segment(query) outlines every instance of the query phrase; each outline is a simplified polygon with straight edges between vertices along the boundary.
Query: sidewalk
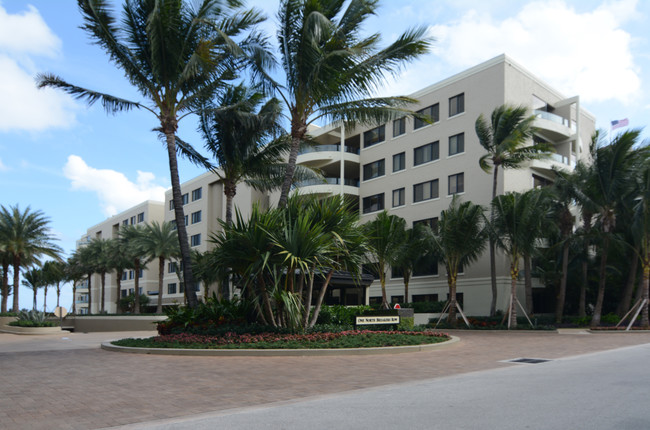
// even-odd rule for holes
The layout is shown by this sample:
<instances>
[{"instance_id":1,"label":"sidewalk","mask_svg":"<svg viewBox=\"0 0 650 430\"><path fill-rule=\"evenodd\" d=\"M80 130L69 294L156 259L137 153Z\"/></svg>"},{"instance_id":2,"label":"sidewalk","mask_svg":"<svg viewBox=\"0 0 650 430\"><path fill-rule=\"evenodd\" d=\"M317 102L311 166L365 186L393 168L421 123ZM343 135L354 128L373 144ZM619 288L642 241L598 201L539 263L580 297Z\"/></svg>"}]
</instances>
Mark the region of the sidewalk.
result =
<instances>
[{"instance_id":1,"label":"sidewalk","mask_svg":"<svg viewBox=\"0 0 650 430\"><path fill-rule=\"evenodd\" d=\"M456 331L452 333L461 338L460 342L438 350L395 355L354 357L201 357L156 356L117 353L98 349L102 340L124 337L141 337L147 333L112 333L72 334L28 337L0 334L0 382L4 395L0 397L0 428L14 429L79 429L108 427L258 405L390 384L445 376L514 365L502 361L520 357L537 358L558 358L641 344L650 343L650 333L563 334L536 332L478 332Z\"/></svg>"}]
</instances>

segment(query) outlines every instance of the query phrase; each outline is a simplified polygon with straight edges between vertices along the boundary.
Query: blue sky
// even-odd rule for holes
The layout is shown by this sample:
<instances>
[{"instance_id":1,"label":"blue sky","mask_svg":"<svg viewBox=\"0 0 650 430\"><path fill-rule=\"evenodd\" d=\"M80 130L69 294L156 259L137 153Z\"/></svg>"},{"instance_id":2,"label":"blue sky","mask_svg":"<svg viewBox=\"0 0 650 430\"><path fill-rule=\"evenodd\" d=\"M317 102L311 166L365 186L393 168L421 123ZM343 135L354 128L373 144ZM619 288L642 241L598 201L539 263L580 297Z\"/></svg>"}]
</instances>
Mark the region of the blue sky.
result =
<instances>
[{"instance_id":1,"label":"blue sky","mask_svg":"<svg viewBox=\"0 0 650 430\"><path fill-rule=\"evenodd\" d=\"M0 191L0 204L43 211L51 220L52 229L66 253L70 253L87 228L118 212L147 199L160 199L170 185L166 152L152 130L156 125L155 118L146 111L107 115L100 106L88 107L55 90L35 90L33 77L40 72L53 72L73 83L135 100L142 100L98 46L94 45L80 28L81 18L74 0L0 0ZM630 127L645 128L650 110L650 39L649 27L650 2L630 0L609 1L591 0L562 1L448 0L384 0L377 16L369 20L366 31L380 32L386 44L409 26L425 25L436 39L432 53L412 64L395 79L390 79L378 94L408 94L504 52L568 96L581 95L582 106L597 116L597 127L608 129L611 120L629 118ZM263 10L270 18L261 28L273 35L277 1L258 0L247 3ZM181 123L179 135L199 147L201 143L194 118L189 117ZM189 180L203 171L181 160L181 181ZM31 307L31 292L21 287L21 307ZM66 291L62 299L63 307L71 306L71 291ZM51 290L47 308L53 308L55 294Z\"/></svg>"}]
</instances>

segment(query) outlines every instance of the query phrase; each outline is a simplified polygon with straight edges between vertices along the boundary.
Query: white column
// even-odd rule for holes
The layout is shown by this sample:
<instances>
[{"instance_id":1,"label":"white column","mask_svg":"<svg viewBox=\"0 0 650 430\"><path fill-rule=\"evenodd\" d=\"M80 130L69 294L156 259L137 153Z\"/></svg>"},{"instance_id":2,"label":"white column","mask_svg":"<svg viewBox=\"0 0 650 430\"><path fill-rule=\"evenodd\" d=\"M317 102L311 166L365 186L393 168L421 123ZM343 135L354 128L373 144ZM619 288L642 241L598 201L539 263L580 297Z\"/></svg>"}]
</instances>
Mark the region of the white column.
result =
<instances>
[{"instance_id":1,"label":"white column","mask_svg":"<svg viewBox=\"0 0 650 430\"><path fill-rule=\"evenodd\" d=\"M345 148L345 130L343 122L341 126L340 155L341 153L340 166L340 194L342 198L344 194L344 170Z\"/></svg>"}]
</instances>

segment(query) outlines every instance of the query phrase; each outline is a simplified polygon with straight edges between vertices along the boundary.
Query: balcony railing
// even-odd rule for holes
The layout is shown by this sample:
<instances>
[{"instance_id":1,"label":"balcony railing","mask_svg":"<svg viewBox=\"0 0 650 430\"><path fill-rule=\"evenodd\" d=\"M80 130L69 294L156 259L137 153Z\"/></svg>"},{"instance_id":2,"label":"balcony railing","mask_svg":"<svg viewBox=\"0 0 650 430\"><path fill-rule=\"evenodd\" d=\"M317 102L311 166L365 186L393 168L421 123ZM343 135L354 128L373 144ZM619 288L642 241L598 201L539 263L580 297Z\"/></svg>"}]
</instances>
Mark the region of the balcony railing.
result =
<instances>
[{"instance_id":1,"label":"balcony railing","mask_svg":"<svg viewBox=\"0 0 650 430\"><path fill-rule=\"evenodd\" d=\"M311 146L300 149L299 155L315 152L340 152L340 145L317 145L315 146ZM359 154L361 150L357 147L351 147L346 145L344 149L346 153Z\"/></svg>"},{"instance_id":2,"label":"balcony railing","mask_svg":"<svg viewBox=\"0 0 650 430\"><path fill-rule=\"evenodd\" d=\"M323 185L327 184L332 185L340 185L340 178L336 177L328 177L321 179L312 179L303 181L296 184L297 187L302 187L318 185ZM344 185L355 187L359 187L359 180L350 179L344 178Z\"/></svg>"},{"instance_id":3,"label":"balcony railing","mask_svg":"<svg viewBox=\"0 0 650 430\"><path fill-rule=\"evenodd\" d=\"M576 127L572 122L567 119L555 114L549 112L538 110L533 111L537 117L557 123L569 128L573 131L576 131Z\"/></svg>"},{"instance_id":4,"label":"balcony railing","mask_svg":"<svg viewBox=\"0 0 650 430\"><path fill-rule=\"evenodd\" d=\"M574 155L572 155L569 157L564 156L560 154L554 153L552 154L551 155L551 159L557 162L564 164L573 168L575 168L576 163L576 159Z\"/></svg>"}]
</instances>

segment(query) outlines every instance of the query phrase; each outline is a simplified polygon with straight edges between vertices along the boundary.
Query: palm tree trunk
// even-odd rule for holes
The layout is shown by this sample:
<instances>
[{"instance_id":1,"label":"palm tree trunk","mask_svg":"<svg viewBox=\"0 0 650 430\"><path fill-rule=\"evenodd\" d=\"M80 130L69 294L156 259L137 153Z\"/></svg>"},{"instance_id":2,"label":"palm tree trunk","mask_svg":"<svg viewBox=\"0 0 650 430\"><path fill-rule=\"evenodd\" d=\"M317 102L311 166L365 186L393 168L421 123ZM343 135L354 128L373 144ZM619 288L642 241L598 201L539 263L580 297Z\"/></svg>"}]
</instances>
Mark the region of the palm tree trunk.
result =
<instances>
[{"instance_id":1,"label":"palm tree trunk","mask_svg":"<svg viewBox=\"0 0 650 430\"><path fill-rule=\"evenodd\" d=\"M312 267L311 277L310 277L307 290L307 295L304 301L304 309L303 324L303 328L307 328L311 308L311 304L313 291L313 285L315 277L315 263Z\"/></svg>"},{"instance_id":2,"label":"palm tree trunk","mask_svg":"<svg viewBox=\"0 0 650 430\"><path fill-rule=\"evenodd\" d=\"M140 303L139 282L140 262L139 258L135 260L134 269L135 273L134 280L134 295L135 293L134 302L134 314L140 314ZM189 290L186 283L185 285L185 291Z\"/></svg>"},{"instance_id":3,"label":"palm tree trunk","mask_svg":"<svg viewBox=\"0 0 650 430\"><path fill-rule=\"evenodd\" d=\"M296 113L292 112L291 130L292 142L285 174L284 181L282 185L280 198L278 204L278 208L283 208L286 206L290 189L295 171L298 152L302 141L306 132L306 126L304 118L296 118Z\"/></svg>"},{"instance_id":4,"label":"palm tree trunk","mask_svg":"<svg viewBox=\"0 0 650 430\"><path fill-rule=\"evenodd\" d=\"M457 328L457 319L456 312L457 304L456 306L457 294L457 273L449 273L454 271L452 270L448 270L449 301L448 322L452 328Z\"/></svg>"},{"instance_id":5,"label":"palm tree trunk","mask_svg":"<svg viewBox=\"0 0 650 430\"><path fill-rule=\"evenodd\" d=\"M325 294L334 272L334 270L330 269L323 285L320 292L318 298L311 321L309 326L312 327L315 325L320 311Z\"/></svg>"},{"instance_id":6,"label":"palm tree trunk","mask_svg":"<svg viewBox=\"0 0 650 430\"><path fill-rule=\"evenodd\" d=\"M271 323L274 327L277 327L271 304L270 299L268 295L268 292L265 287L262 274L260 273L258 276L258 288L262 297L264 309L267 314L267 318Z\"/></svg>"},{"instance_id":7,"label":"palm tree trunk","mask_svg":"<svg viewBox=\"0 0 650 430\"><path fill-rule=\"evenodd\" d=\"M649 316L649 306L648 302L649 296L650 272L650 253L647 253L644 258L643 271L643 290L642 297L645 301L641 314L641 326L647 329L650 325Z\"/></svg>"},{"instance_id":8,"label":"palm tree trunk","mask_svg":"<svg viewBox=\"0 0 650 430\"><path fill-rule=\"evenodd\" d=\"M116 270L116 280L117 288L116 309L116 313L120 313L120 308L121 288L121 283L122 275L123 271L121 269L118 273Z\"/></svg>"},{"instance_id":9,"label":"palm tree trunk","mask_svg":"<svg viewBox=\"0 0 650 430\"><path fill-rule=\"evenodd\" d=\"M496 314L497 292L496 267L496 258L495 253L496 251L495 242L492 236L490 236L489 241L490 266L491 286L492 298L490 308L490 316L494 316ZM494 200L497 194L498 163L494 167L493 179L492 200ZM492 224L494 220L494 208L491 206L490 223Z\"/></svg>"},{"instance_id":10,"label":"palm tree trunk","mask_svg":"<svg viewBox=\"0 0 650 430\"><path fill-rule=\"evenodd\" d=\"M194 280L192 270L192 266L190 249L185 222L182 200L182 193L181 189L176 155L175 134L177 125L175 120L168 120L173 123L168 124L167 127L163 124L166 140L169 161L175 217L183 267L183 278L185 285L185 293L189 308L195 308L198 304L196 293L192 287Z\"/></svg>"},{"instance_id":11,"label":"palm tree trunk","mask_svg":"<svg viewBox=\"0 0 650 430\"><path fill-rule=\"evenodd\" d=\"M75 315L76 315L76 280L73 280L73 293L72 310L72 314Z\"/></svg>"},{"instance_id":12,"label":"palm tree trunk","mask_svg":"<svg viewBox=\"0 0 650 430\"><path fill-rule=\"evenodd\" d=\"M518 267L518 258L514 257L511 263L511 268L510 272L511 276L511 285L509 319L510 317L510 328L517 328L517 298L516 291L519 268Z\"/></svg>"},{"instance_id":13,"label":"palm tree trunk","mask_svg":"<svg viewBox=\"0 0 650 430\"><path fill-rule=\"evenodd\" d=\"M406 268L403 273L404 291L404 302L406 303L410 303L409 298L409 291L410 275L410 271Z\"/></svg>"},{"instance_id":14,"label":"palm tree trunk","mask_svg":"<svg viewBox=\"0 0 650 430\"><path fill-rule=\"evenodd\" d=\"M531 259L530 255L524 255L524 279L525 287L526 307L529 315L533 315L533 301L532 278L532 267Z\"/></svg>"},{"instance_id":15,"label":"palm tree trunk","mask_svg":"<svg viewBox=\"0 0 650 430\"><path fill-rule=\"evenodd\" d=\"M33 287L33 310L36 311L37 309L37 287L35 284Z\"/></svg>"},{"instance_id":16,"label":"palm tree trunk","mask_svg":"<svg viewBox=\"0 0 650 430\"><path fill-rule=\"evenodd\" d=\"M159 265L158 288L158 298L156 314L162 314L162 307L163 285L163 281L165 262L165 256L160 256L159 259ZM207 291L206 296L207 298ZM206 287L207 289L207 284Z\"/></svg>"},{"instance_id":17,"label":"palm tree trunk","mask_svg":"<svg viewBox=\"0 0 650 430\"><path fill-rule=\"evenodd\" d=\"M580 286L579 303L579 307L578 311L579 317L586 317L586 291L588 283L588 261L582 261L582 281Z\"/></svg>"},{"instance_id":18,"label":"palm tree trunk","mask_svg":"<svg viewBox=\"0 0 650 430\"><path fill-rule=\"evenodd\" d=\"M639 258L637 257L638 247L635 250L630 266L626 283L620 300L616 310L616 315L622 316L630 309L631 303L637 276Z\"/></svg>"},{"instance_id":19,"label":"palm tree trunk","mask_svg":"<svg viewBox=\"0 0 650 430\"><path fill-rule=\"evenodd\" d=\"M561 323L562 321L566 297L566 287L568 275L569 246L567 238L566 237L563 246L562 269L562 273L560 282L560 286L557 298L556 305L556 323Z\"/></svg>"},{"instance_id":20,"label":"palm tree trunk","mask_svg":"<svg viewBox=\"0 0 650 430\"><path fill-rule=\"evenodd\" d=\"M225 213L226 221L226 225L231 226L232 225L233 211L233 200L236 193L236 184L234 184L230 181L224 181L224 193L226 197L226 215Z\"/></svg>"},{"instance_id":21,"label":"palm tree trunk","mask_svg":"<svg viewBox=\"0 0 650 430\"><path fill-rule=\"evenodd\" d=\"M601 316L603 303L604 303L604 296L606 284L606 268L608 253L609 235L606 233L601 251L601 260L599 270L599 282L596 305L595 304L594 312L591 323L591 327L596 327L600 325Z\"/></svg>"},{"instance_id":22,"label":"palm tree trunk","mask_svg":"<svg viewBox=\"0 0 650 430\"><path fill-rule=\"evenodd\" d=\"M3 273L2 286L2 301L1 308L0 312L4 313L7 312L7 306L9 293L8 282L8 276L9 264L8 260L4 260L2 266Z\"/></svg>"},{"instance_id":23,"label":"palm tree trunk","mask_svg":"<svg viewBox=\"0 0 650 430\"><path fill-rule=\"evenodd\" d=\"M100 313L105 313L105 277L106 273L105 272L101 272L101 305L101 309Z\"/></svg>"},{"instance_id":24,"label":"palm tree trunk","mask_svg":"<svg viewBox=\"0 0 650 430\"><path fill-rule=\"evenodd\" d=\"M88 313L86 314L91 315L92 313L92 293L91 284L92 272L89 272L88 275Z\"/></svg>"},{"instance_id":25,"label":"palm tree trunk","mask_svg":"<svg viewBox=\"0 0 650 430\"><path fill-rule=\"evenodd\" d=\"M56 307L60 307L60 295L61 289L60 291L60 286L59 282L57 282L56 289L57 298L56 303Z\"/></svg>"},{"instance_id":26,"label":"palm tree trunk","mask_svg":"<svg viewBox=\"0 0 650 430\"><path fill-rule=\"evenodd\" d=\"M19 280L20 274L20 256L15 255L13 259L13 311L18 313L19 309L19 285L20 278Z\"/></svg>"},{"instance_id":27,"label":"palm tree trunk","mask_svg":"<svg viewBox=\"0 0 650 430\"><path fill-rule=\"evenodd\" d=\"M44 286L44 300L43 311L45 314L47 307L47 290L48 290L47 286Z\"/></svg>"}]
</instances>

